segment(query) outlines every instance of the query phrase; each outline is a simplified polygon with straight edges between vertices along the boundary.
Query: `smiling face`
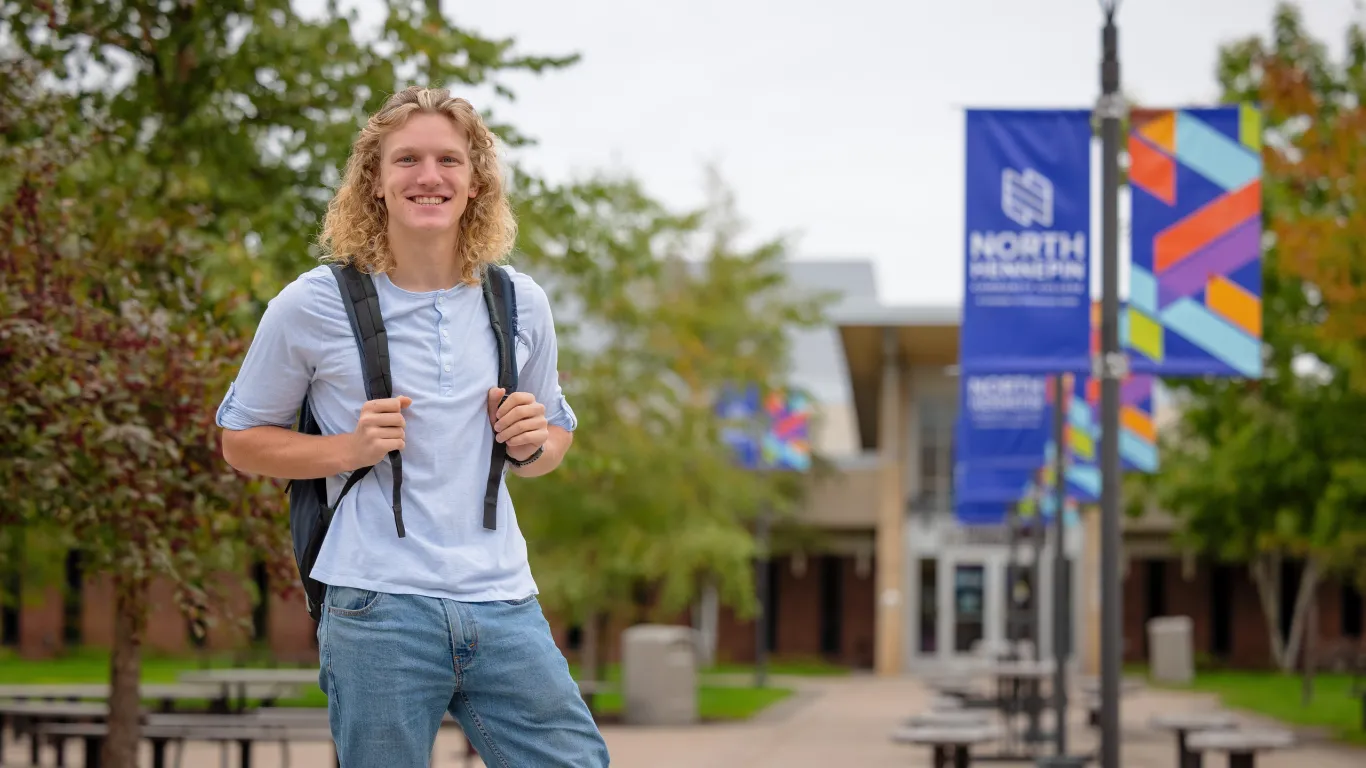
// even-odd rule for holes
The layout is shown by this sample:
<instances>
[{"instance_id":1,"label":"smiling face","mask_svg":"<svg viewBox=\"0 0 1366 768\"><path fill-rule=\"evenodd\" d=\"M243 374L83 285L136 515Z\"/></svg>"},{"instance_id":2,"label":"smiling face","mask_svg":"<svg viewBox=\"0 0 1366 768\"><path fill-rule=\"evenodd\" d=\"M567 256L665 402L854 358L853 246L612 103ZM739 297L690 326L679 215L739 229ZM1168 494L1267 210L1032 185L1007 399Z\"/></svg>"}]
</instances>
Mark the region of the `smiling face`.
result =
<instances>
[{"instance_id":1,"label":"smiling face","mask_svg":"<svg viewBox=\"0 0 1366 768\"><path fill-rule=\"evenodd\" d=\"M468 136L453 120L441 114L414 114L403 126L384 136L380 141L379 174L376 197L382 198L387 209L389 229L419 233L441 233L457 231L468 201L476 197L478 190L473 183Z\"/></svg>"}]
</instances>

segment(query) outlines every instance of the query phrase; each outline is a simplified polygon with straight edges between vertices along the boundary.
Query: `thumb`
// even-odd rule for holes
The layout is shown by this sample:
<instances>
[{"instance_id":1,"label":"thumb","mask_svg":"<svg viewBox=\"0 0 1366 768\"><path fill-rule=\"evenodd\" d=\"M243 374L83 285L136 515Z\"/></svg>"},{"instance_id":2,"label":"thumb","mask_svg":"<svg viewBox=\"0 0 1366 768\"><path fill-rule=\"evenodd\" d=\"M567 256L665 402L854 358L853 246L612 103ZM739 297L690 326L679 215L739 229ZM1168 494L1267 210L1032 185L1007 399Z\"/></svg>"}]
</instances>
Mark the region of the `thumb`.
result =
<instances>
[{"instance_id":1,"label":"thumb","mask_svg":"<svg viewBox=\"0 0 1366 768\"><path fill-rule=\"evenodd\" d=\"M488 397L488 410L490 421L495 420L499 406L504 395L504 389L495 387L489 390Z\"/></svg>"}]
</instances>

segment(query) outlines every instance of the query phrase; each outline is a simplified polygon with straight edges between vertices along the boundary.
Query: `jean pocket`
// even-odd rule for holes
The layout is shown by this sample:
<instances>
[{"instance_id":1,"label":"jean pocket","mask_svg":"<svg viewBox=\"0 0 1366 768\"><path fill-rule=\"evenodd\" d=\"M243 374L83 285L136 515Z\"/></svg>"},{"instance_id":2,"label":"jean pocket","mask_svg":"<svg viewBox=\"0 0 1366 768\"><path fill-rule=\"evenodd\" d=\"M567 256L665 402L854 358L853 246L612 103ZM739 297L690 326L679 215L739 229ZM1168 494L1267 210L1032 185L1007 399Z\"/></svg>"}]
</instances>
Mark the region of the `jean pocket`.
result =
<instances>
[{"instance_id":1,"label":"jean pocket","mask_svg":"<svg viewBox=\"0 0 1366 768\"><path fill-rule=\"evenodd\" d=\"M536 600L538 595L534 593L525 597L516 599L499 601L502 604L512 606L520 606L528 604Z\"/></svg>"},{"instance_id":2,"label":"jean pocket","mask_svg":"<svg viewBox=\"0 0 1366 768\"><path fill-rule=\"evenodd\" d=\"M360 616L371 612L382 597L382 593L376 591L344 586L334 586L328 585L324 601L328 612L335 616Z\"/></svg>"}]
</instances>

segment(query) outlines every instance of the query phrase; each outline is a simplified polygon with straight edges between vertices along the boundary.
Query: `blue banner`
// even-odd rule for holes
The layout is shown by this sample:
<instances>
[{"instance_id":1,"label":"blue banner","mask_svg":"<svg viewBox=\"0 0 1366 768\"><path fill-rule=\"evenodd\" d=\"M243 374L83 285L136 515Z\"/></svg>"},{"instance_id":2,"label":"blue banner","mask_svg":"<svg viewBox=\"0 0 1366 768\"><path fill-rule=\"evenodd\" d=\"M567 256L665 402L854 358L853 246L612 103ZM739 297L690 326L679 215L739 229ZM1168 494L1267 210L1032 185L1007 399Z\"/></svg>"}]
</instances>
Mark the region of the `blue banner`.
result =
<instances>
[{"instance_id":1,"label":"blue banner","mask_svg":"<svg viewBox=\"0 0 1366 768\"><path fill-rule=\"evenodd\" d=\"M959 414L955 427L954 462L954 505L956 518L965 525L996 524L1002 522L1008 506L1020 501L1043 464L1044 452L1050 437L1051 418L1048 406L1048 377L1033 375L965 375L960 375Z\"/></svg>"},{"instance_id":2,"label":"blue banner","mask_svg":"<svg viewBox=\"0 0 1366 768\"><path fill-rule=\"evenodd\" d=\"M1087 110L968 110L966 116L965 293L960 342L960 367L963 373L1084 373L1090 370L1091 116Z\"/></svg>"}]
</instances>

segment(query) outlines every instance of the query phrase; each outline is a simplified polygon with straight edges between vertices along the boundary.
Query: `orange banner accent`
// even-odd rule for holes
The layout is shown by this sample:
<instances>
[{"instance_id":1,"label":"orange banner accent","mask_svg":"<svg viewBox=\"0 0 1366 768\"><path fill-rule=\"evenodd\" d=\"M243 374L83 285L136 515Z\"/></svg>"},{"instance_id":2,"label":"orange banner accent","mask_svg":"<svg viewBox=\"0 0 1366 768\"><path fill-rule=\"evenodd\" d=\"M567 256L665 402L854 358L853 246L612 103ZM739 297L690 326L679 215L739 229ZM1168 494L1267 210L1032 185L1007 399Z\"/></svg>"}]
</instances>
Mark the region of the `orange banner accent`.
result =
<instances>
[{"instance_id":1,"label":"orange banner accent","mask_svg":"<svg viewBox=\"0 0 1366 768\"><path fill-rule=\"evenodd\" d=\"M1261 211L1261 182L1257 179L1244 187L1214 201L1159 234L1154 241L1154 269L1159 275Z\"/></svg>"},{"instance_id":2,"label":"orange banner accent","mask_svg":"<svg viewBox=\"0 0 1366 768\"><path fill-rule=\"evenodd\" d=\"M1132 406L1126 406L1121 409L1121 427L1127 429L1144 438L1148 443L1156 443L1156 427L1152 419L1145 413L1139 409Z\"/></svg>"},{"instance_id":3,"label":"orange banner accent","mask_svg":"<svg viewBox=\"0 0 1366 768\"><path fill-rule=\"evenodd\" d=\"M1130 164L1129 176L1131 181L1169 205L1174 205L1176 193L1175 163L1172 158L1160 152L1138 137L1131 135L1129 142Z\"/></svg>"},{"instance_id":4,"label":"orange banner accent","mask_svg":"<svg viewBox=\"0 0 1366 768\"><path fill-rule=\"evenodd\" d=\"M1214 275L1206 287L1206 305L1212 311L1242 329L1255 338L1260 338L1262 331L1262 314L1260 302L1258 298L1235 283L1220 275Z\"/></svg>"},{"instance_id":5,"label":"orange banner accent","mask_svg":"<svg viewBox=\"0 0 1366 768\"><path fill-rule=\"evenodd\" d=\"M1175 111L1165 110L1143 122L1138 130L1140 134L1156 145L1170 153L1175 155ZM1130 115L1137 122L1141 120L1146 116L1138 116L1137 111Z\"/></svg>"}]
</instances>

